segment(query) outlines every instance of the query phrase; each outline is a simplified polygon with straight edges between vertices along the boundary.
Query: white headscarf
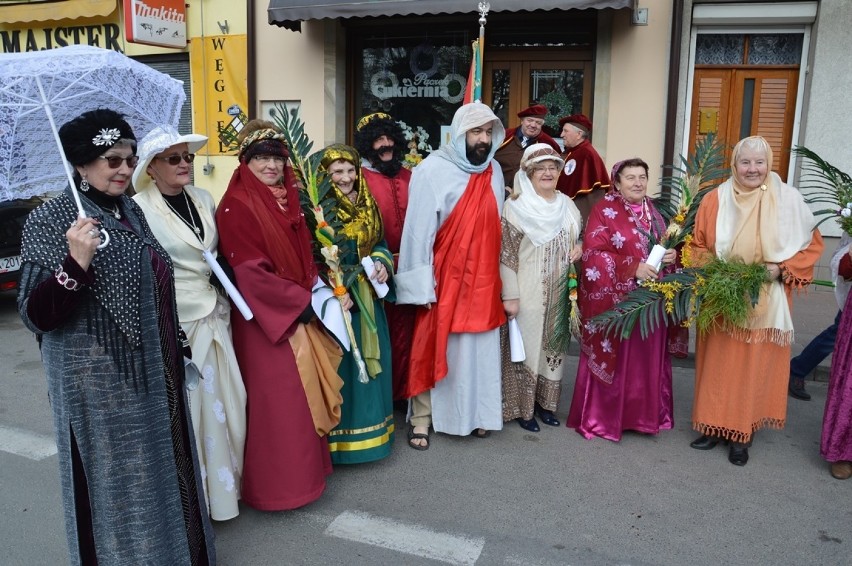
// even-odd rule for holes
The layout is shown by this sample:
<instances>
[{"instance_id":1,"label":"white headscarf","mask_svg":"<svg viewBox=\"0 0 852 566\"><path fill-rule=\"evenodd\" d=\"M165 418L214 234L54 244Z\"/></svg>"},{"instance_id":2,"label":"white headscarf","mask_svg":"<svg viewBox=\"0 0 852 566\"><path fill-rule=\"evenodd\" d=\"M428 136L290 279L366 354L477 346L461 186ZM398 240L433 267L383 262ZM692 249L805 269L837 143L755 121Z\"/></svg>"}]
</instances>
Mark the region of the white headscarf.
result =
<instances>
[{"instance_id":1,"label":"white headscarf","mask_svg":"<svg viewBox=\"0 0 852 566\"><path fill-rule=\"evenodd\" d=\"M484 171L489 165L500 144L505 137L505 130L499 119L488 106L479 102L474 102L461 106L455 113L451 126L451 141L439 150L446 154L446 157L464 171L470 173L478 173ZM492 147L486 160L480 165L473 165L468 161L466 153L466 135L468 131L478 127L492 127Z\"/></svg>"},{"instance_id":2,"label":"white headscarf","mask_svg":"<svg viewBox=\"0 0 852 566\"><path fill-rule=\"evenodd\" d=\"M580 212L569 197L556 190L554 201L549 201L538 195L527 172L535 164L544 161L554 161L560 171L564 160L547 144L539 143L528 146L522 157L519 170L516 174L514 184L514 198L507 201L505 206L512 209L519 226L535 247L539 247L549 242L563 230L570 240L564 247L568 249L575 244L579 238L581 222Z\"/></svg>"},{"instance_id":3,"label":"white headscarf","mask_svg":"<svg viewBox=\"0 0 852 566\"><path fill-rule=\"evenodd\" d=\"M747 263L757 261L780 263L790 258L810 244L816 220L799 191L783 182L777 174L772 171L772 151L767 141L758 135L742 139L733 150L731 164L733 175L718 188L719 207L716 220L716 254L723 259L729 259L740 238L750 238L759 243L759 250L746 246L753 257L739 257ZM777 280L766 284L748 322L748 339L756 341L770 341L782 345L788 345L793 339L793 327L791 314L781 282ZM768 173L761 187L750 191L743 191L736 175L736 163L740 153L744 147L761 149L765 153ZM743 230L747 217L754 206L758 207L758 220L754 225L760 231L756 234L748 234Z\"/></svg>"}]
</instances>

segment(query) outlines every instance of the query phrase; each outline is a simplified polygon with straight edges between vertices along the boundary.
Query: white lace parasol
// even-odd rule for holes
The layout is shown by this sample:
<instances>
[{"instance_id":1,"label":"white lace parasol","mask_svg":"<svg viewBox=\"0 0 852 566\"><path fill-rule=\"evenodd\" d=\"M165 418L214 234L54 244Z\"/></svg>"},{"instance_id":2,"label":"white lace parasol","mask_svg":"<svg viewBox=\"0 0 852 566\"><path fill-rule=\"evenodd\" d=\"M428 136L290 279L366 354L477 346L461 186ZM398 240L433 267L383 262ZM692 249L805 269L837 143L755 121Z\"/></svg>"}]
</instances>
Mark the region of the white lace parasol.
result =
<instances>
[{"instance_id":1,"label":"white lace parasol","mask_svg":"<svg viewBox=\"0 0 852 566\"><path fill-rule=\"evenodd\" d=\"M57 133L58 127L86 111L98 108L108 108L124 114L139 140L156 126L168 124L176 127L185 97L182 82L117 52L90 46L70 46L57 49L28 53L0 54L0 201L29 197L63 189L70 181L70 175Z\"/></svg>"}]
</instances>

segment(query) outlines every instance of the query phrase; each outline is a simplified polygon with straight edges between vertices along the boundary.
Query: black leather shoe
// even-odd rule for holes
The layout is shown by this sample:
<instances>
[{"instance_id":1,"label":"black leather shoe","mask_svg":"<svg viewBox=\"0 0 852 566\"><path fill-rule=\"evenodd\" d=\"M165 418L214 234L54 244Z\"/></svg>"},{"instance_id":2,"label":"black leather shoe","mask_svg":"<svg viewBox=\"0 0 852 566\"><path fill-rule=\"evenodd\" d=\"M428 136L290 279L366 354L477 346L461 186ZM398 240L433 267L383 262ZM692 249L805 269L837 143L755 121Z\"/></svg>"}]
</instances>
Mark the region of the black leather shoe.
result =
<instances>
[{"instance_id":1,"label":"black leather shoe","mask_svg":"<svg viewBox=\"0 0 852 566\"><path fill-rule=\"evenodd\" d=\"M521 418L516 419L521 427L526 430L532 432L539 432L540 428L538 423L534 417L528 420Z\"/></svg>"},{"instance_id":2,"label":"black leather shoe","mask_svg":"<svg viewBox=\"0 0 852 566\"><path fill-rule=\"evenodd\" d=\"M535 415L539 417L544 424L549 426L553 426L555 427L560 425L560 421L556 418L553 412L549 410L546 410L537 405L535 411Z\"/></svg>"},{"instance_id":3,"label":"black leather shoe","mask_svg":"<svg viewBox=\"0 0 852 566\"><path fill-rule=\"evenodd\" d=\"M797 399L807 401L811 399L811 395L804 389L804 378L790 376L788 391L791 396Z\"/></svg>"},{"instance_id":4,"label":"black leather shoe","mask_svg":"<svg viewBox=\"0 0 852 566\"><path fill-rule=\"evenodd\" d=\"M709 450L713 448L718 444L719 440L718 438L705 435L702 435L697 439L690 443L690 447L700 450Z\"/></svg>"},{"instance_id":5,"label":"black leather shoe","mask_svg":"<svg viewBox=\"0 0 852 566\"><path fill-rule=\"evenodd\" d=\"M748 448L746 444L740 443L732 442L730 446L728 459L733 464L739 466L745 466L749 459Z\"/></svg>"}]
</instances>

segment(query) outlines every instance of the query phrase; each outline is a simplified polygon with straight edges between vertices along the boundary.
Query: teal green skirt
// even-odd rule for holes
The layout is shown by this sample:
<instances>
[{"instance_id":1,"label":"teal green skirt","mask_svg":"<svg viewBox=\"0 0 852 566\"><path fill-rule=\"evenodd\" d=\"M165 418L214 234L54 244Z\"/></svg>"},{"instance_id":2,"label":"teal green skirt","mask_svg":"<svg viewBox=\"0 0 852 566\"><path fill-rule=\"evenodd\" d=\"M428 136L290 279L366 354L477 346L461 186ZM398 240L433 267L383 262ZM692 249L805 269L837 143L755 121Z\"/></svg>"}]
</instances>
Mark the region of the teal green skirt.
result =
<instances>
[{"instance_id":1,"label":"teal green skirt","mask_svg":"<svg viewBox=\"0 0 852 566\"><path fill-rule=\"evenodd\" d=\"M381 372L365 384L358 381L357 365L351 351L345 351L338 372L344 383L341 393L343 398L340 424L328 434L328 441L333 464L355 464L379 460L390 455L394 431L390 341L387 321L381 301L375 300L374 307L379 344ZM361 342L361 326L360 313L352 312L352 323L357 343Z\"/></svg>"}]
</instances>

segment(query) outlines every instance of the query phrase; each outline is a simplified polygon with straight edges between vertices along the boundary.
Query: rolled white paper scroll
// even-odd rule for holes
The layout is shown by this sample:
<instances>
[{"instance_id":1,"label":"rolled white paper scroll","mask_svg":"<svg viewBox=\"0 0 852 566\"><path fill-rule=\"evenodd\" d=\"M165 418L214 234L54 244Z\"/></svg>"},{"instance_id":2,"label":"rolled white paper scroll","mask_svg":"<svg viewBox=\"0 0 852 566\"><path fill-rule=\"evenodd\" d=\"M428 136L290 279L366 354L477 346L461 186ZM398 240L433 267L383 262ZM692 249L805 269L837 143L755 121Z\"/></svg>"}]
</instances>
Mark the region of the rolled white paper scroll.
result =
<instances>
[{"instance_id":1,"label":"rolled white paper scroll","mask_svg":"<svg viewBox=\"0 0 852 566\"><path fill-rule=\"evenodd\" d=\"M375 290L378 298L384 298L387 294L389 290L387 283L381 283L376 280L371 278L375 269L375 263L373 259L369 257L363 257L360 264L364 267L365 274Z\"/></svg>"},{"instance_id":2,"label":"rolled white paper scroll","mask_svg":"<svg viewBox=\"0 0 852 566\"><path fill-rule=\"evenodd\" d=\"M654 267L658 271L659 271L663 257L667 250L662 245L655 244L652 249L647 259L646 263Z\"/></svg>"},{"instance_id":3,"label":"rolled white paper scroll","mask_svg":"<svg viewBox=\"0 0 852 566\"><path fill-rule=\"evenodd\" d=\"M220 282L230 298L242 315L246 321L253 319L253 314L250 308L247 304L242 296L226 275L219 265L212 253L208 250L204 250L203 257Z\"/></svg>"},{"instance_id":4,"label":"rolled white paper scroll","mask_svg":"<svg viewBox=\"0 0 852 566\"><path fill-rule=\"evenodd\" d=\"M509 320L508 324L508 328L510 348L510 356L512 362L523 362L525 359L525 351L521 334L517 320L514 318Z\"/></svg>"}]
</instances>

